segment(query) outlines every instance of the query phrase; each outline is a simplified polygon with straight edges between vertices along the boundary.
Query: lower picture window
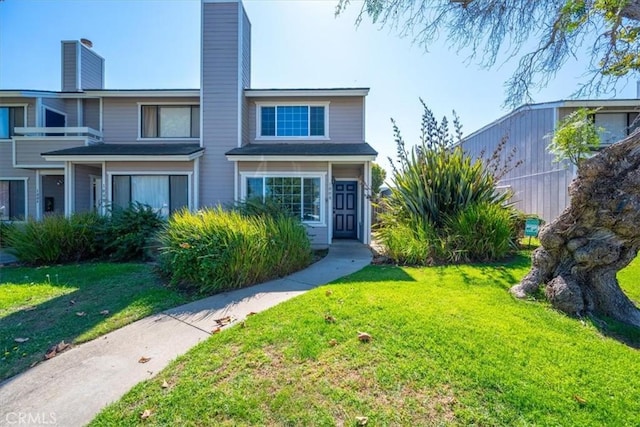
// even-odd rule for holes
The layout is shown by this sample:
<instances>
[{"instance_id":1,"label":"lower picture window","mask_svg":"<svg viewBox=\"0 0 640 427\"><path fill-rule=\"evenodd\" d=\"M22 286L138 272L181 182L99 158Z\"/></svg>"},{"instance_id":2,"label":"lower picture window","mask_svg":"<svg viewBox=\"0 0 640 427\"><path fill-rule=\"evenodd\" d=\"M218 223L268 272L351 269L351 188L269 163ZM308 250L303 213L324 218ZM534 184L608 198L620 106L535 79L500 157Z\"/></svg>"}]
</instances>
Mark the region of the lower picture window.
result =
<instances>
[{"instance_id":1,"label":"lower picture window","mask_svg":"<svg viewBox=\"0 0 640 427\"><path fill-rule=\"evenodd\" d=\"M26 216L25 180L0 180L0 220L8 221L23 220L27 217Z\"/></svg>"},{"instance_id":2,"label":"lower picture window","mask_svg":"<svg viewBox=\"0 0 640 427\"><path fill-rule=\"evenodd\" d=\"M148 205L159 212L163 217L167 217L172 213L183 208L188 207L188 176L184 175L116 175L112 178L113 205L124 208L128 207L130 204L136 202Z\"/></svg>"},{"instance_id":3,"label":"lower picture window","mask_svg":"<svg viewBox=\"0 0 640 427\"><path fill-rule=\"evenodd\" d=\"M249 199L258 197L262 200L271 199L277 202L294 215L299 217L303 222L321 222L321 181L320 177L252 177L247 179L247 191L246 198Z\"/></svg>"}]
</instances>

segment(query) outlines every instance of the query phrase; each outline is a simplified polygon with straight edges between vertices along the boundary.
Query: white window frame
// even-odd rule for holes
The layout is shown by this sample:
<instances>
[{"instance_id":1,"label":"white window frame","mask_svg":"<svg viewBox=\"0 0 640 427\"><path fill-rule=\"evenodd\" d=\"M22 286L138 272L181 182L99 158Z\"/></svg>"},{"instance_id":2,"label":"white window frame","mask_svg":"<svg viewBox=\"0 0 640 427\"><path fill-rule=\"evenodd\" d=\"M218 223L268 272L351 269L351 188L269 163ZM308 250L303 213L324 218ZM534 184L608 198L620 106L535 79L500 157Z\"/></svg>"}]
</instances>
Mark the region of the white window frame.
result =
<instances>
[{"instance_id":1,"label":"white window frame","mask_svg":"<svg viewBox=\"0 0 640 427\"><path fill-rule=\"evenodd\" d=\"M246 200L247 194L247 178L320 178L320 221L306 221L302 220L302 224L313 226L326 226L326 179L327 173L319 171L315 172L263 172L257 171L253 172L240 172L241 182L241 200ZM304 186L303 186L301 194L302 200L304 200ZM265 187L263 182L263 192Z\"/></svg>"},{"instance_id":2,"label":"white window frame","mask_svg":"<svg viewBox=\"0 0 640 427\"><path fill-rule=\"evenodd\" d=\"M202 136L202 109L200 103L196 101L192 102L137 102L138 115L137 128L138 128L137 135L137 141L200 141ZM142 136L142 106L198 106L200 110L199 118L200 122L199 126L200 130L200 137L177 137L165 138L167 137L148 138Z\"/></svg>"},{"instance_id":3,"label":"white window frame","mask_svg":"<svg viewBox=\"0 0 640 427\"><path fill-rule=\"evenodd\" d=\"M256 140L330 140L329 131L329 101L325 101L321 102L256 102ZM325 131L323 136L261 136L261 126L262 122L261 118L262 114L262 107L276 107L276 130L277 128L277 107L287 107L289 106L323 107L324 107L324 123ZM309 130L311 126L309 122Z\"/></svg>"},{"instance_id":4,"label":"white window frame","mask_svg":"<svg viewBox=\"0 0 640 427\"><path fill-rule=\"evenodd\" d=\"M24 120L23 121L25 127L29 126L28 125L27 120L27 113L29 104L28 103L24 104L18 103L0 103L0 107L23 107L24 116ZM9 137L11 138L0 138L0 142L11 142L13 138Z\"/></svg>"},{"instance_id":5,"label":"white window frame","mask_svg":"<svg viewBox=\"0 0 640 427\"><path fill-rule=\"evenodd\" d=\"M9 220L7 221L21 223L26 221L29 216L28 207L29 207L28 192L28 182L29 178L25 177L0 177L0 181L24 181L24 197L25 203L24 210L25 216L24 220L20 221L15 221Z\"/></svg>"},{"instance_id":6,"label":"white window frame","mask_svg":"<svg viewBox=\"0 0 640 427\"><path fill-rule=\"evenodd\" d=\"M134 176L155 175L169 176L176 175L183 175L188 177L187 181L188 185L187 192L188 190L188 210L194 210L193 205L193 171L152 171L138 170L136 171L115 171L107 172L106 176L107 180L107 205L112 207L113 201L113 183L112 177L115 175L121 176L122 175ZM170 199L168 203L171 203Z\"/></svg>"}]
</instances>

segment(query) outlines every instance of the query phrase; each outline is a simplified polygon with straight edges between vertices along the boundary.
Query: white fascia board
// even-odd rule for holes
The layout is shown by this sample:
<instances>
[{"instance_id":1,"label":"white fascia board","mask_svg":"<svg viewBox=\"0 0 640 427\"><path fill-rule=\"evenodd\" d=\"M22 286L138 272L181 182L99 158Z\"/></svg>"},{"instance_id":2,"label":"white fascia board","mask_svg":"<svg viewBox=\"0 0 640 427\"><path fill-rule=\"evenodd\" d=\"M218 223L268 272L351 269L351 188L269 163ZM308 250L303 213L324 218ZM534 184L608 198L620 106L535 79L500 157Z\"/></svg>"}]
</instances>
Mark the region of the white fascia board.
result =
<instances>
[{"instance_id":1,"label":"white fascia board","mask_svg":"<svg viewBox=\"0 0 640 427\"><path fill-rule=\"evenodd\" d=\"M247 155L225 155L229 161L291 161L308 162L325 161L334 163L347 162L345 163L359 162L374 161L377 156L371 155L349 156L312 156L314 155L302 156L298 155L294 156L283 156Z\"/></svg>"},{"instance_id":2,"label":"white fascia board","mask_svg":"<svg viewBox=\"0 0 640 427\"><path fill-rule=\"evenodd\" d=\"M168 90L124 90L120 91L118 90L92 90L82 93L87 97L94 97L98 96L103 97L193 97L200 98L200 89L176 89L172 90L168 89Z\"/></svg>"},{"instance_id":3,"label":"white fascia board","mask_svg":"<svg viewBox=\"0 0 640 427\"><path fill-rule=\"evenodd\" d=\"M334 97L357 96L366 96L370 89L345 89L333 90L329 89L323 90L311 89L289 90L271 90L249 89L245 89L244 92L246 97L255 98L282 97Z\"/></svg>"},{"instance_id":4,"label":"white fascia board","mask_svg":"<svg viewBox=\"0 0 640 427\"><path fill-rule=\"evenodd\" d=\"M628 100L585 100L581 101L579 100L575 100L565 101L562 106L565 107L579 108L582 107L594 108L603 107L636 107L640 106L640 99L630 99Z\"/></svg>"},{"instance_id":5,"label":"white fascia board","mask_svg":"<svg viewBox=\"0 0 640 427\"><path fill-rule=\"evenodd\" d=\"M202 156L203 151L189 155L117 155L96 155L92 156L86 155L41 155L45 160L50 161L94 162L113 161L124 161L128 162L143 161L154 161L158 162L177 161L191 161Z\"/></svg>"}]
</instances>

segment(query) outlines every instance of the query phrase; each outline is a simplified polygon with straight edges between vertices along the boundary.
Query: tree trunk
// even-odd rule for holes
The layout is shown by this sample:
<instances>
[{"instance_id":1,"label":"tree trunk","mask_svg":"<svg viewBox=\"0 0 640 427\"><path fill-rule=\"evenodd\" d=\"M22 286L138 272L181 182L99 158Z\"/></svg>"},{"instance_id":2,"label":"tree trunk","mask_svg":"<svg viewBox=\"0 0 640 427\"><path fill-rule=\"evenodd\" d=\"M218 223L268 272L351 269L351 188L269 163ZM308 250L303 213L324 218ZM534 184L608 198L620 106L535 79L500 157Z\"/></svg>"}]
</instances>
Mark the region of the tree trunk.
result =
<instances>
[{"instance_id":1,"label":"tree trunk","mask_svg":"<svg viewBox=\"0 0 640 427\"><path fill-rule=\"evenodd\" d=\"M511 294L522 299L544 284L547 297L555 308L571 315L595 314L608 316L623 322L640 327L640 311L626 296L619 286L616 273L630 263L635 257L640 247L640 131L620 142L606 148L580 165L578 175L569 188L571 203L560 216L541 230L540 237L541 247L533 252L531 270L519 284L511 288Z\"/></svg>"}]
</instances>

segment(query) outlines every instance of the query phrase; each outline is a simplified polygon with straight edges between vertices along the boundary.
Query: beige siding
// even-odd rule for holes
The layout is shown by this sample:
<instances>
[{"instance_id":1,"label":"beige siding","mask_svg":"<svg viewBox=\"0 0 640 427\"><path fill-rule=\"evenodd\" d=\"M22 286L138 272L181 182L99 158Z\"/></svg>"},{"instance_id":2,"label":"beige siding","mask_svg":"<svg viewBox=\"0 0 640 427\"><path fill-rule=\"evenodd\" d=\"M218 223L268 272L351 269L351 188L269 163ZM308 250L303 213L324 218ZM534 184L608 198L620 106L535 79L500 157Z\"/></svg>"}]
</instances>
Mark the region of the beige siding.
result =
<instances>
[{"instance_id":1,"label":"beige siding","mask_svg":"<svg viewBox=\"0 0 640 427\"><path fill-rule=\"evenodd\" d=\"M167 174L171 174L171 172L193 172L193 162L179 162L175 161L159 162L122 162L110 161L106 163L107 172L136 172L134 173L143 172L166 172Z\"/></svg>"},{"instance_id":2,"label":"beige siding","mask_svg":"<svg viewBox=\"0 0 640 427\"><path fill-rule=\"evenodd\" d=\"M16 157L16 164L19 166L37 166L45 168L50 167L63 167L65 163L59 162L45 161L40 153L86 145L86 139L82 137L66 137L67 139L51 139L25 138L15 137Z\"/></svg>"},{"instance_id":3,"label":"beige siding","mask_svg":"<svg viewBox=\"0 0 640 427\"><path fill-rule=\"evenodd\" d=\"M85 99L83 105L83 118L84 120L82 125L100 131L100 101L97 99Z\"/></svg>"},{"instance_id":4,"label":"beige siding","mask_svg":"<svg viewBox=\"0 0 640 427\"><path fill-rule=\"evenodd\" d=\"M351 178L356 179L359 177L364 176L363 167L359 165L338 165L334 164L332 168L332 173L334 178Z\"/></svg>"},{"instance_id":5,"label":"beige siding","mask_svg":"<svg viewBox=\"0 0 640 427\"><path fill-rule=\"evenodd\" d=\"M103 134L105 143L109 143L128 144L126 143L138 144L146 141L138 139L140 116L139 103L160 104L168 104L173 103L180 104L187 103L195 105L199 104L198 97L166 98L104 98L103 103ZM149 143L170 142L186 142L193 143L198 141L193 139L177 139L172 138L160 140L157 139L147 140Z\"/></svg>"},{"instance_id":6,"label":"beige siding","mask_svg":"<svg viewBox=\"0 0 640 427\"><path fill-rule=\"evenodd\" d=\"M28 178L27 183L27 215L35 218L35 197L36 193L35 188L35 171L33 170L14 168L12 164L12 144L9 142L0 142L0 179L9 178Z\"/></svg>"},{"instance_id":7,"label":"beige siding","mask_svg":"<svg viewBox=\"0 0 640 427\"><path fill-rule=\"evenodd\" d=\"M78 91L77 72L77 41L62 42L62 91L68 92Z\"/></svg>"},{"instance_id":8,"label":"beige siding","mask_svg":"<svg viewBox=\"0 0 640 427\"><path fill-rule=\"evenodd\" d=\"M363 110L364 97L318 97L304 99L304 98L295 97L285 98L280 97L276 98L250 98L249 124L250 142L255 143L264 143L283 142L283 139L264 139L256 140L257 132L257 108L256 103L291 104L298 104L308 102L329 102L328 135L330 139L326 142L339 143L359 143L363 142Z\"/></svg>"},{"instance_id":9,"label":"beige siding","mask_svg":"<svg viewBox=\"0 0 640 427\"><path fill-rule=\"evenodd\" d=\"M203 22L201 70L202 76L202 112L203 122L202 143L206 147L206 151L200 162L200 205L205 206L230 203L234 200L234 163L226 160L225 153L239 145L242 107L240 103L242 83L238 77L243 74L239 67L245 65L240 57L239 44L242 3L237 3L202 3L202 17Z\"/></svg>"},{"instance_id":10,"label":"beige siding","mask_svg":"<svg viewBox=\"0 0 640 427\"><path fill-rule=\"evenodd\" d=\"M507 137L508 141L501 157L503 162L506 156L515 146L516 152L513 161L522 160L523 164L504 176L499 185L510 187L514 194L513 199L518 209L526 213L537 214L548 222L558 216L568 203L568 188L573 176L572 170L567 164L553 163L553 157L547 150L550 135L554 129L556 109L552 108L539 108L537 109L525 109L512 115L473 135L463 143L463 148L476 158L484 151L484 158L489 158L502 138Z\"/></svg>"},{"instance_id":11,"label":"beige siding","mask_svg":"<svg viewBox=\"0 0 640 427\"><path fill-rule=\"evenodd\" d=\"M80 84L82 89L104 89L104 60L90 49L81 44L80 46L81 64L81 77Z\"/></svg>"}]
</instances>

